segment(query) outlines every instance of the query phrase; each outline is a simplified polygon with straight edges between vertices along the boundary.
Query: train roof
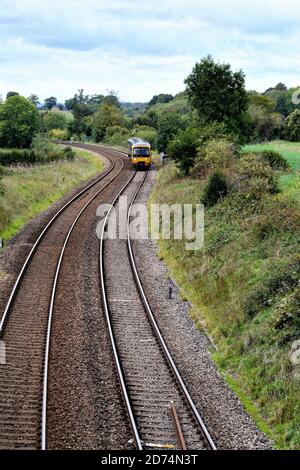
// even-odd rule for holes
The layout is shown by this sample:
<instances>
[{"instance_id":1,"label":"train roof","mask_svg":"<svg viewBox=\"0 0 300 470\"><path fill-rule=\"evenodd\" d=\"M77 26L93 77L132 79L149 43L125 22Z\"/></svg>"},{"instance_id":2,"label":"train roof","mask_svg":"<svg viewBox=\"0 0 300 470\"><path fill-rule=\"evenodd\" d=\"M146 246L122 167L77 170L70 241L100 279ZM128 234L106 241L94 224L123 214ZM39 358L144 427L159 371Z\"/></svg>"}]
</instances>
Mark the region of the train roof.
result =
<instances>
[{"instance_id":1,"label":"train roof","mask_svg":"<svg viewBox=\"0 0 300 470\"><path fill-rule=\"evenodd\" d=\"M128 140L128 143L132 145L139 145L137 144L144 145L149 145L150 147L150 143L149 142L139 138L132 138Z\"/></svg>"}]
</instances>

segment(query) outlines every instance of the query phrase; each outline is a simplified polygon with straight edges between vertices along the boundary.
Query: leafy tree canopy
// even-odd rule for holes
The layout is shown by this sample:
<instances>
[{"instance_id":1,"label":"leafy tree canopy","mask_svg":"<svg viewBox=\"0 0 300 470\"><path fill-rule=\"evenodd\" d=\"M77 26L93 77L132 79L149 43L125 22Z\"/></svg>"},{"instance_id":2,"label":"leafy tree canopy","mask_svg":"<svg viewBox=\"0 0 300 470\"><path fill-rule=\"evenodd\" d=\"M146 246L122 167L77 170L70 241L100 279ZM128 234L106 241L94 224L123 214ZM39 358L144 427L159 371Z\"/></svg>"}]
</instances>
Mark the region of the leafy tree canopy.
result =
<instances>
[{"instance_id":1,"label":"leafy tree canopy","mask_svg":"<svg viewBox=\"0 0 300 470\"><path fill-rule=\"evenodd\" d=\"M235 132L241 130L244 116L248 103L248 97L245 88L245 74L241 71L233 72L229 64L216 63L211 56L207 56L194 66L192 72L185 80L186 86L186 90L190 103L197 111L201 122L205 124L215 122L221 123L224 122L228 129Z\"/></svg>"},{"instance_id":2,"label":"leafy tree canopy","mask_svg":"<svg viewBox=\"0 0 300 470\"><path fill-rule=\"evenodd\" d=\"M45 99L44 103L44 107L47 109L51 110L52 108L57 106L57 98L52 96L50 97Z\"/></svg>"},{"instance_id":3,"label":"leafy tree canopy","mask_svg":"<svg viewBox=\"0 0 300 470\"><path fill-rule=\"evenodd\" d=\"M5 103L0 106L0 140L1 146L8 147L17 147L15 148L29 147L32 141L34 135L37 131L39 127L39 118L37 109L30 101L23 97L15 95L7 99Z\"/></svg>"}]
</instances>

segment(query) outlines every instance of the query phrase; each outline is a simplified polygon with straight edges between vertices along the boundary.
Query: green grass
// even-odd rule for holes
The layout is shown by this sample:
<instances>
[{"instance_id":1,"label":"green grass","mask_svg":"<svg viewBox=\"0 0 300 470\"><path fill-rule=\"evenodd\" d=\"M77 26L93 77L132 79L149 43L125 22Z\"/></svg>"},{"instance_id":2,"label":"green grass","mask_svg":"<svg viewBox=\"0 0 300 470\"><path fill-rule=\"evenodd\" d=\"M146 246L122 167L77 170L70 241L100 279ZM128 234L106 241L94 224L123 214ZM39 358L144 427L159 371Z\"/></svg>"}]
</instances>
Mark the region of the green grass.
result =
<instances>
[{"instance_id":1,"label":"green grass","mask_svg":"<svg viewBox=\"0 0 300 470\"><path fill-rule=\"evenodd\" d=\"M63 196L66 192L91 178L102 171L103 167L103 163L101 159L88 152L80 150L76 150L76 157L74 161L60 161L55 163L44 165L37 165L26 167L15 167L7 168L4 176L2 182L5 186L5 192L3 196L0 196L0 235L6 242L12 237L31 219L41 212L45 210L54 202Z\"/></svg>"},{"instance_id":2,"label":"green grass","mask_svg":"<svg viewBox=\"0 0 300 470\"><path fill-rule=\"evenodd\" d=\"M274 142L265 145L247 147L247 151L260 150L267 148L281 149L294 169L280 174L282 192L278 195L267 195L260 201L239 202L234 196L229 196L212 208L205 208L205 245L202 250L193 252L185 251L185 241L159 240L160 255L167 263L174 278L182 289L182 296L193 304L191 314L199 328L208 331L218 348L214 357L227 382L239 396L244 405L259 427L272 438L278 449L300 449L300 365L293 364L290 359L291 348L294 340L300 339L300 302L298 298L300 273L300 200L296 195L300 169L297 164L300 156L297 152L297 144ZM172 164L160 170L157 185L151 197L151 202L172 204L183 203L200 203L206 181L192 177L179 177ZM277 329L278 320L285 320L288 314L291 319Z\"/></svg>"}]
</instances>

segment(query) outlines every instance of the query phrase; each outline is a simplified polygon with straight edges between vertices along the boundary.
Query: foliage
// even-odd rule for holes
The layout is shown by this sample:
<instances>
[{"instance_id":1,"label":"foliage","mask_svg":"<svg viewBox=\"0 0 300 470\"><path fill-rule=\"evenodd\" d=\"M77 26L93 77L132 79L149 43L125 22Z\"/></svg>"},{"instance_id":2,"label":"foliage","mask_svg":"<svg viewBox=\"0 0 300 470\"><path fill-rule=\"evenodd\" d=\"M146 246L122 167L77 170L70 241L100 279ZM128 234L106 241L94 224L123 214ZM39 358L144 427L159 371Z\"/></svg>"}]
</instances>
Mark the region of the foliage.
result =
<instances>
[{"instance_id":1,"label":"foliage","mask_svg":"<svg viewBox=\"0 0 300 470\"><path fill-rule=\"evenodd\" d=\"M181 115L177 112L165 112L160 115L158 119L157 140L156 144L158 151L165 151L169 142L178 132L184 128L184 122Z\"/></svg>"},{"instance_id":2,"label":"foliage","mask_svg":"<svg viewBox=\"0 0 300 470\"><path fill-rule=\"evenodd\" d=\"M11 91L9 92L8 92L6 96L6 100L11 97L15 96L19 96L19 93L17 92Z\"/></svg>"},{"instance_id":3,"label":"foliage","mask_svg":"<svg viewBox=\"0 0 300 470\"><path fill-rule=\"evenodd\" d=\"M65 129L53 129L47 133L50 139L55 140L67 140L69 136L69 132Z\"/></svg>"},{"instance_id":4,"label":"foliage","mask_svg":"<svg viewBox=\"0 0 300 470\"><path fill-rule=\"evenodd\" d=\"M185 79L187 95L191 104L197 111L201 122L206 123L216 122L225 124L228 130L237 133L242 133L243 120L248 104L248 99L245 87L245 77L243 71L232 72L230 65L226 64L215 63L210 55L200 61L200 63L196 63L191 74Z\"/></svg>"},{"instance_id":5,"label":"foliage","mask_svg":"<svg viewBox=\"0 0 300 470\"><path fill-rule=\"evenodd\" d=\"M267 172L275 172L284 183L281 193L275 195L265 190L261 199L245 198L245 193L239 193L237 180L244 175L238 172L240 161L230 169L224 170L231 191L215 205L205 207L205 244L201 250L193 252L186 251L185 241L159 240L160 255L168 265L172 276L177 281L183 296L192 303L191 315L200 326L204 324L217 346L214 356L225 377L229 377L243 402L252 400L250 410L256 420L258 413L264 421L264 428L270 432L277 448L300 449L300 414L299 380L300 365L291 361L294 340L300 340L299 295L300 264L299 260L300 226L299 195L300 145L280 141L248 147L246 151L261 153L263 149L276 149L288 159L291 169L287 172L267 167ZM157 184L151 202L170 205L186 203L198 204L210 175L178 177L172 163L160 169ZM255 179L257 173L265 172L266 160L261 156L255 158L252 166L248 160L247 180ZM291 177L295 182L295 192L290 192ZM237 187L232 188L232 182L235 178Z\"/></svg>"},{"instance_id":6,"label":"foliage","mask_svg":"<svg viewBox=\"0 0 300 470\"><path fill-rule=\"evenodd\" d=\"M6 100L6 102L0 106L0 142L1 146L14 148L18 147L21 148L30 146L34 135L37 131L39 127L39 119L37 110L35 106L25 98L21 96L12 96Z\"/></svg>"},{"instance_id":7,"label":"foliage","mask_svg":"<svg viewBox=\"0 0 300 470\"><path fill-rule=\"evenodd\" d=\"M273 169L287 169L289 166L287 161L282 155L282 154L273 150L265 150L260 153L260 154L270 165Z\"/></svg>"},{"instance_id":8,"label":"foliage","mask_svg":"<svg viewBox=\"0 0 300 470\"><path fill-rule=\"evenodd\" d=\"M52 108L57 106L57 98L53 96L50 97L45 99L44 104L45 109L51 110Z\"/></svg>"},{"instance_id":9,"label":"foliage","mask_svg":"<svg viewBox=\"0 0 300 470\"><path fill-rule=\"evenodd\" d=\"M248 123L249 131L249 136L251 140L258 141L269 140L279 138L283 135L285 127L285 119L281 114L272 112L271 114L266 107L251 103L248 109L249 125Z\"/></svg>"},{"instance_id":10,"label":"foliage","mask_svg":"<svg viewBox=\"0 0 300 470\"><path fill-rule=\"evenodd\" d=\"M66 129L67 125L67 121L64 113L60 111L50 111L45 114L45 115L43 119L45 127L47 131L50 131L54 129Z\"/></svg>"},{"instance_id":11,"label":"foliage","mask_svg":"<svg viewBox=\"0 0 300 470\"><path fill-rule=\"evenodd\" d=\"M279 191L278 180L268 161L260 154L243 154L236 166L236 171L238 176L235 180L235 186L239 193L243 194L247 199L261 199L266 192L269 193L274 194Z\"/></svg>"},{"instance_id":12,"label":"foliage","mask_svg":"<svg viewBox=\"0 0 300 470\"><path fill-rule=\"evenodd\" d=\"M171 158L175 161L177 166L184 174L188 174L190 170L193 166L196 158L197 150L199 144L200 132L199 128L192 128L188 127L188 128L179 132L170 142L168 146L167 151Z\"/></svg>"},{"instance_id":13,"label":"foliage","mask_svg":"<svg viewBox=\"0 0 300 470\"><path fill-rule=\"evenodd\" d=\"M3 180L5 187L5 194L0 197L0 236L7 240L13 236L31 219L41 212L45 210L69 191L83 183L102 171L103 167L103 163L101 159L88 152L76 149L76 160L70 161L66 158L42 165L20 166L7 168Z\"/></svg>"},{"instance_id":14,"label":"foliage","mask_svg":"<svg viewBox=\"0 0 300 470\"><path fill-rule=\"evenodd\" d=\"M28 98L28 100L32 103L37 107L40 103L39 101L39 97L35 94L31 94Z\"/></svg>"},{"instance_id":15,"label":"foliage","mask_svg":"<svg viewBox=\"0 0 300 470\"><path fill-rule=\"evenodd\" d=\"M218 138L214 138L205 142L202 146L198 148L197 153L197 157L195 163L195 170L198 171L202 168L209 167L213 169L223 169L232 167L235 164L239 157L238 150L236 143L232 142L225 137L220 137Z\"/></svg>"},{"instance_id":16,"label":"foliage","mask_svg":"<svg viewBox=\"0 0 300 470\"><path fill-rule=\"evenodd\" d=\"M150 107L160 103L160 104L164 104L169 102L173 100L174 99L173 95L169 94L160 94L153 96L153 97L148 104L148 107Z\"/></svg>"},{"instance_id":17,"label":"foliage","mask_svg":"<svg viewBox=\"0 0 300 470\"><path fill-rule=\"evenodd\" d=\"M104 138L107 128L115 126L123 126L124 122L124 118L120 110L117 106L106 103L102 103L97 111L93 117L92 124L92 135L96 142L100 142Z\"/></svg>"},{"instance_id":18,"label":"foliage","mask_svg":"<svg viewBox=\"0 0 300 470\"><path fill-rule=\"evenodd\" d=\"M296 142L296 141L300 141L300 110L296 110L290 114L287 119L286 133L289 139L290 140Z\"/></svg>"},{"instance_id":19,"label":"foliage","mask_svg":"<svg viewBox=\"0 0 300 470\"><path fill-rule=\"evenodd\" d=\"M216 204L219 200L227 195L229 190L227 181L225 175L221 171L217 170L210 175L207 185L205 187L202 198L202 202L207 206L212 206Z\"/></svg>"}]
</instances>

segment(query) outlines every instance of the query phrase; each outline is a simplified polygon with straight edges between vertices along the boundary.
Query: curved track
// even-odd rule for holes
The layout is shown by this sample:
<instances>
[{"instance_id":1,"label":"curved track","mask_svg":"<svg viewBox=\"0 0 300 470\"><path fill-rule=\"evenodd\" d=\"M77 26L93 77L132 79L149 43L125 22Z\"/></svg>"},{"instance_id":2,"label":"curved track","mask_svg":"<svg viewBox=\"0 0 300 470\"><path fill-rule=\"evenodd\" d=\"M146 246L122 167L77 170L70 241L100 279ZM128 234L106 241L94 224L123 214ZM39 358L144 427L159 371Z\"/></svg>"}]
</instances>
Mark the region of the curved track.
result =
<instances>
[{"instance_id":1,"label":"curved track","mask_svg":"<svg viewBox=\"0 0 300 470\"><path fill-rule=\"evenodd\" d=\"M99 196L116 179L124 178L124 161L128 164L120 153L97 147L84 146L107 157L110 162L109 169L73 198L57 212L44 229L33 246L18 276L0 323L0 338L6 345L6 365L0 367L0 449L27 448L46 448L47 422L48 361L51 333L51 324L55 298L56 286L65 249L71 234L81 215L93 200Z\"/></svg>"},{"instance_id":2,"label":"curved track","mask_svg":"<svg viewBox=\"0 0 300 470\"><path fill-rule=\"evenodd\" d=\"M202 420L171 356L159 329L139 277L131 244L130 225L133 204L146 178L147 173L136 173L132 178L121 190L113 202L103 222L100 245L100 274L103 302L117 369L136 447L140 449L151 448L207 449L215 451L216 447L205 425ZM130 201L127 214L127 240L105 238L106 227L114 207L118 209L120 195L126 195Z\"/></svg>"}]
</instances>

